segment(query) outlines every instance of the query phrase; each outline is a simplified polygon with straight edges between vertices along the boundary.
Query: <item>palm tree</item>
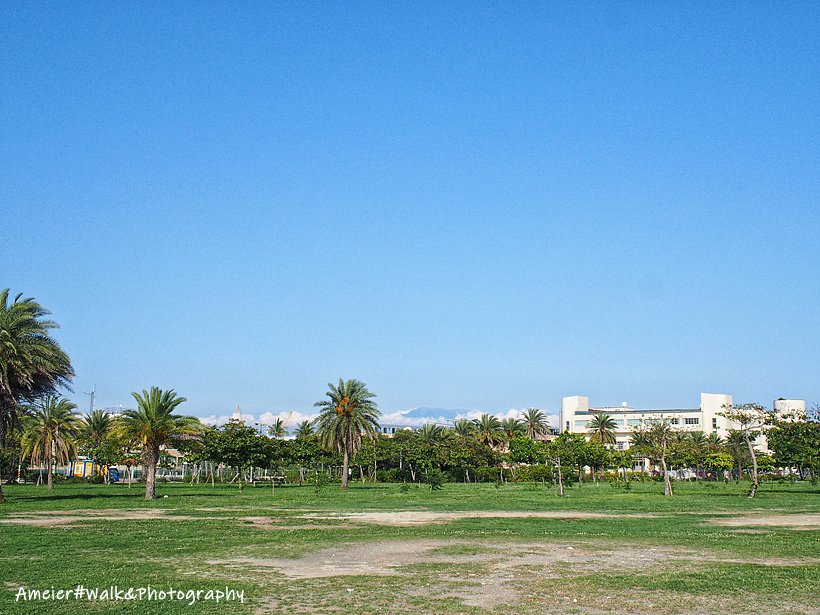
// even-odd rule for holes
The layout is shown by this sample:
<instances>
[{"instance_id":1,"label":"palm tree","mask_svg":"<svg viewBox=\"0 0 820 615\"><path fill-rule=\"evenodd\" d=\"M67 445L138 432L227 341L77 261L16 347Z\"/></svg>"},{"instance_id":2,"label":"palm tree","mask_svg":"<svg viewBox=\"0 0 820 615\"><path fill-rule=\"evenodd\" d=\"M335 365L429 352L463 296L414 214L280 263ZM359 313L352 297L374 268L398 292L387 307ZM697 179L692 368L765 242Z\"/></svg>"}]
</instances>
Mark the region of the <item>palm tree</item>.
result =
<instances>
[{"instance_id":1,"label":"palm tree","mask_svg":"<svg viewBox=\"0 0 820 615\"><path fill-rule=\"evenodd\" d=\"M717 432L712 432L707 436L706 441L706 446L710 452L719 452L725 443L723 438L719 436Z\"/></svg>"},{"instance_id":2,"label":"palm tree","mask_svg":"<svg viewBox=\"0 0 820 615\"><path fill-rule=\"evenodd\" d=\"M540 409L534 408L529 408L522 413L522 420L524 424L527 436L533 440L537 440L538 436L544 435L547 431L547 421L545 415Z\"/></svg>"},{"instance_id":3,"label":"palm tree","mask_svg":"<svg viewBox=\"0 0 820 615\"><path fill-rule=\"evenodd\" d=\"M589 423L588 428L592 433L589 440L598 442L604 445L614 445L616 441L614 432L617 427L617 422L608 414L602 413L594 415Z\"/></svg>"},{"instance_id":4,"label":"palm tree","mask_svg":"<svg viewBox=\"0 0 820 615\"><path fill-rule=\"evenodd\" d=\"M50 491L53 487L53 474L54 464L68 463L75 451L75 439L82 427L82 422L75 412L77 406L68 400L54 396L46 396L37 406L33 414L26 422L22 442L24 453L30 456L32 464L43 459L47 466L47 485Z\"/></svg>"},{"instance_id":5,"label":"palm tree","mask_svg":"<svg viewBox=\"0 0 820 615\"><path fill-rule=\"evenodd\" d=\"M9 303L9 289L2 289L0 293L0 449L5 449L7 430L19 422L20 404L48 395L55 394L60 387L68 387L74 374L69 357L50 335L50 330L58 328L57 323L43 318L51 313L32 298L23 298L20 293ZM4 464L0 460L0 478L5 474ZM3 492L0 486L0 503L4 502Z\"/></svg>"},{"instance_id":6,"label":"palm tree","mask_svg":"<svg viewBox=\"0 0 820 615\"><path fill-rule=\"evenodd\" d=\"M708 439L702 431L693 431L688 434L689 442L697 449L702 449L706 447L708 443Z\"/></svg>"},{"instance_id":7,"label":"palm tree","mask_svg":"<svg viewBox=\"0 0 820 615\"><path fill-rule=\"evenodd\" d=\"M525 433L525 426L521 420L514 418L506 418L501 421L501 429L504 431L505 437L508 441L516 437Z\"/></svg>"},{"instance_id":8,"label":"palm tree","mask_svg":"<svg viewBox=\"0 0 820 615\"><path fill-rule=\"evenodd\" d=\"M629 451L633 455L633 459L637 456L644 458L652 458L652 439L647 427L641 427L635 429L630 436L630 444ZM642 461L642 467L644 467Z\"/></svg>"},{"instance_id":9,"label":"palm tree","mask_svg":"<svg viewBox=\"0 0 820 615\"><path fill-rule=\"evenodd\" d=\"M724 450L733 456L737 469L737 480L743 479L743 465L748 459L748 448L742 431L731 429L723 445Z\"/></svg>"},{"instance_id":10,"label":"palm tree","mask_svg":"<svg viewBox=\"0 0 820 615\"><path fill-rule=\"evenodd\" d=\"M445 431L442 426L432 423L425 423L417 432L421 440L426 443L432 445L440 443L445 437Z\"/></svg>"},{"instance_id":11,"label":"palm tree","mask_svg":"<svg viewBox=\"0 0 820 615\"><path fill-rule=\"evenodd\" d=\"M145 499L154 499L156 495L155 491L156 471L161 449L178 441L195 437L200 424L195 417L181 416L172 413L176 408L187 400L183 397L178 397L173 389L165 391L153 386L149 391L143 390L141 394L135 392L131 393L138 405L137 410L125 410L120 419L120 425L124 436L142 448L146 472L146 492Z\"/></svg>"},{"instance_id":12,"label":"palm tree","mask_svg":"<svg viewBox=\"0 0 820 615\"><path fill-rule=\"evenodd\" d=\"M308 420L304 420L298 424L294 432L294 436L298 439L307 437L314 434L314 430L312 422Z\"/></svg>"},{"instance_id":13,"label":"palm tree","mask_svg":"<svg viewBox=\"0 0 820 615\"><path fill-rule=\"evenodd\" d=\"M453 425L453 433L459 442L463 444L467 441L475 436L476 432L476 428L474 422L463 418L455 421Z\"/></svg>"},{"instance_id":14,"label":"palm tree","mask_svg":"<svg viewBox=\"0 0 820 615\"><path fill-rule=\"evenodd\" d=\"M349 463L361 446L363 433L375 439L380 413L374 400L375 395L367 389L364 383L355 379L346 380L340 379L338 386L328 383L327 400L318 401L313 405L321 410L316 422L317 431L325 448L334 448L343 454L343 462L341 482L342 489L348 489L348 473Z\"/></svg>"},{"instance_id":15,"label":"palm tree","mask_svg":"<svg viewBox=\"0 0 820 615\"><path fill-rule=\"evenodd\" d=\"M114 426L114 422L111 416L107 411L100 409L96 409L83 417L83 421L81 435L82 440L88 445L92 452L97 449L111 432Z\"/></svg>"},{"instance_id":16,"label":"palm tree","mask_svg":"<svg viewBox=\"0 0 820 615\"><path fill-rule=\"evenodd\" d=\"M505 435L500 422L496 416L485 413L478 419L474 419L473 423L475 427L477 440L493 448L503 443Z\"/></svg>"},{"instance_id":17,"label":"palm tree","mask_svg":"<svg viewBox=\"0 0 820 615\"><path fill-rule=\"evenodd\" d=\"M273 424L269 426L268 432L272 437L277 438L283 438L287 433L284 421L280 418L276 418Z\"/></svg>"}]
</instances>

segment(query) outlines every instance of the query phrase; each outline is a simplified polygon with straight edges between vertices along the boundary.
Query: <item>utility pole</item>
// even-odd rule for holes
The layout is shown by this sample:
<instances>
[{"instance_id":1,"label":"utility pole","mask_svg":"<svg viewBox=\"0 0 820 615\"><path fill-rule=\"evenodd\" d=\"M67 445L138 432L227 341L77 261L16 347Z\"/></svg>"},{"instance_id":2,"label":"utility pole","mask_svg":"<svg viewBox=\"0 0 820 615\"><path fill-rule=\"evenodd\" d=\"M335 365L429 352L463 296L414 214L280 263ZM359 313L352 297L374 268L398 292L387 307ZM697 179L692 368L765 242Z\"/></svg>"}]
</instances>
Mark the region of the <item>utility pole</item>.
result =
<instances>
[{"instance_id":1,"label":"utility pole","mask_svg":"<svg viewBox=\"0 0 820 615\"><path fill-rule=\"evenodd\" d=\"M93 413L94 409L95 398L96 390L96 383L89 394L87 391L85 394L90 396L90 412Z\"/></svg>"}]
</instances>

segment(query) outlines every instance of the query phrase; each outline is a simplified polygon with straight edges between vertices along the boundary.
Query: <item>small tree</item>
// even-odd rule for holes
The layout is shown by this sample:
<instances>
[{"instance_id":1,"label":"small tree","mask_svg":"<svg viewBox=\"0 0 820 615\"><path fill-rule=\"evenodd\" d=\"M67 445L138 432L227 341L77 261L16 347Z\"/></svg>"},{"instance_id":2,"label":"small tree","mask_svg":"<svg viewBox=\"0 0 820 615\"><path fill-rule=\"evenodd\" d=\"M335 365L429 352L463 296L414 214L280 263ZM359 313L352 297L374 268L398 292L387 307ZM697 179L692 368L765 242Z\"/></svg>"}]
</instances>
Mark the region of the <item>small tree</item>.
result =
<instances>
[{"instance_id":1,"label":"small tree","mask_svg":"<svg viewBox=\"0 0 820 615\"><path fill-rule=\"evenodd\" d=\"M756 494L759 484L758 465L757 456L754 449L754 440L773 422L774 414L758 404L752 403L738 405L723 405L724 411L719 414L739 425L738 431L747 445L752 464L752 486L748 498L754 498Z\"/></svg>"},{"instance_id":2,"label":"small tree","mask_svg":"<svg viewBox=\"0 0 820 615\"><path fill-rule=\"evenodd\" d=\"M580 435L567 432L563 432L559 437L549 443L546 448L546 454L554 471L557 475L559 491L559 496L563 497L565 494L565 481L564 468L572 466L576 464L586 443L585 439Z\"/></svg>"},{"instance_id":3,"label":"small tree","mask_svg":"<svg viewBox=\"0 0 820 615\"><path fill-rule=\"evenodd\" d=\"M667 460L671 453L676 440L674 431L671 426L671 422L667 419L662 418L652 422L648 431L651 455L660 462L662 468L664 481L664 496L672 496L673 492Z\"/></svg>"},{"instance_id":4,"label":"small tree","mask_svg":"<svg viewBox=\"0 0 820 615\"><path fill-rule=\"evenodd\" d=\"M723 472L731 470L733 466L733 458L729 453L723 452L707 453L704 462L705 467L710 469L716 473L716 477L720 472L721 476Z\"/></svg>"},{"instance_id":5,"label":"small tree","mask_svg":"<svg viewBox=\"0 0 820 615\"><path fill-rule=\"evenodd\" d=\"M258 434L254 428L246 425L238 420L234 419L229 421L220 428L208 430L202 434L202 457L216 463L221 463L236 468L239 490L243 490L242 474L245 469L265 465L269 462L269 456L264 441L268 439Z\"/></svg>"},{"instance_id":6,"label":"small tree","mask_svg":"<svg viewBox=\"0 0 820 615\"><path fill-rule=\"evenodd\" d=\"M806 417L797 417L796 420L778 421L773 428L768 431L767 435L768 445L775 454L776 463L782 466L797 469L798 476L802 481L805 470L815 477L820 460L820 422Z\"/></svg>"}]
</instances>

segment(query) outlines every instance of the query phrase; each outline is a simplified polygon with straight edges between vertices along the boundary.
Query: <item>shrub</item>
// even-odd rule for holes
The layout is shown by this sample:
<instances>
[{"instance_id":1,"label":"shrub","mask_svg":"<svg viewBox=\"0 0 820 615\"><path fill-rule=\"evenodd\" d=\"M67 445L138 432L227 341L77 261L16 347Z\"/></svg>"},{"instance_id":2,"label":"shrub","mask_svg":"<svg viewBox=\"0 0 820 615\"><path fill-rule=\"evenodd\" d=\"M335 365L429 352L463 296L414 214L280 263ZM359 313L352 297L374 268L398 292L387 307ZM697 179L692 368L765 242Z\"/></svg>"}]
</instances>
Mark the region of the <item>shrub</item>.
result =
<instances>
[{"instance_id":1,"label":"shrub","mask_svg":"<svg viewBox=\"0 0 820 615\"><path fill-rule=\"evenodd\" d=\"M428 472L426 479L426 481L429 486L431 491L440 490L446 480L444 473L437 469L433 469Z\"/></svg>"}]
</instances>

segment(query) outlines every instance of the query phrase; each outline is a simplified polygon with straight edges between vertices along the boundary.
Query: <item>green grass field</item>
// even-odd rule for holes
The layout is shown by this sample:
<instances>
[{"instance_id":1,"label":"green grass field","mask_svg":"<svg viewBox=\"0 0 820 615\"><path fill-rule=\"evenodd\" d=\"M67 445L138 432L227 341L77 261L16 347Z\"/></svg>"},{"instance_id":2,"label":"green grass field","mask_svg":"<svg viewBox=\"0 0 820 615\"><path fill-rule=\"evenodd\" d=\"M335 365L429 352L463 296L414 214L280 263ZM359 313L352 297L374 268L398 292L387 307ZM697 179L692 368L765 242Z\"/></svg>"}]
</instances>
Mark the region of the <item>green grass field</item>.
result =
<instances>
[{"instance_id":1,"label":"green grass field","mask_svg":"<svg viewBox=\"0 0 820 615\"><path fill-rule=\"evenodd\" d=\"M809 484L767 483L754 501L745 497L746 484L677 484L677 496L662 498L662 484L641 483L628 492L604 484L575 486L563 500L543 486L530 484L486 485L449 484L437 492L414 487L404 494L396 484L354 485L345 493L334 487L293 486L247 488L241 493L233 486L160 485L158 501L144 502L140 487L58 485L52 494L33 486L6 486L7 504L0 508L0 568L4 587L0 596L0 613L234 613L552 613L820 613L820 487ZM205 591L228 588L245 591L245 604L129 601L16 601L18 588L67 590L81 584L87 587L147 587Z\"/></svg>"}]
</instances>

